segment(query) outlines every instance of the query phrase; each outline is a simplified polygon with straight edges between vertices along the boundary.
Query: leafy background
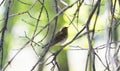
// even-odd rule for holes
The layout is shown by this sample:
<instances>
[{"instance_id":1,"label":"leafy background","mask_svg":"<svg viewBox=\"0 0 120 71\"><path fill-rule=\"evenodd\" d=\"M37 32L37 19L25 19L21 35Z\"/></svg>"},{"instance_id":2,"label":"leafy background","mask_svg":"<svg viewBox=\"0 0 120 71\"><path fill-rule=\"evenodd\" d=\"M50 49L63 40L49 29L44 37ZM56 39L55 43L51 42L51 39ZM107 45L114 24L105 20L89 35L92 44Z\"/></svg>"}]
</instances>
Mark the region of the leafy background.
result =
<instances>
[{"instance_id":1,"label":"leafy background","mask_svg":"<svg viewBox=\"0 0 120 71\"><path fill-rule=\"evenodd\" d=\"M63 26L68 26L68 33L69 35L67 40L63 45L68 42L72 40L77 34L87 23L86 23L89 19L91 13L95 7L96 3L101 3L97 7L92 16L90 19L89 26L88 25L89 31L94 31L94 35L90 35L90 44L87 35L92 33L85 33L88 32L85 28L77 37L76 40L72 41L72 43L68 44L56 57L58 58L56 59L52 61L52 57L49 56L53 53L57 52L60 47L61 46L55 46L51 47L45 59L48 59L47 62L43 63L42 67L38 65L39 66L34 69L37 71L59 71L59 67L61 71L94 71L94 69L97 71L101 71L105 70L112 71L116 71L118 70L120 66L119 59L119 27L119 19L120 1L118 0L63 0L13 0L3 0L3 4L1 0L0 11L0 24L1 32L0 30L1 39L0 43L3 42L3 47L0 46L1 50L0 52L1 54L1 61L0 65L1 70L6 71L30 71L39 58L39 57L43 50L42 47L43 46L50 41L53 35L54 34L60 30ZM7 25L5 25L6 12L8 12L8 7L10 8L8 16ZM2 36L3 30L5 30L5 34L3 39ZM3 29L3 26L7 26L7 29ZM53 64L55 60L59 66L57 66L57 64ZM70 7L66 8L66 3ZM93 47L94 51L91 50ZM89 46L92 45L92 48ZM65 7L66 9L64 12ZM4 39L4 41L1 40Z\"/></svg>"}]
</instances>

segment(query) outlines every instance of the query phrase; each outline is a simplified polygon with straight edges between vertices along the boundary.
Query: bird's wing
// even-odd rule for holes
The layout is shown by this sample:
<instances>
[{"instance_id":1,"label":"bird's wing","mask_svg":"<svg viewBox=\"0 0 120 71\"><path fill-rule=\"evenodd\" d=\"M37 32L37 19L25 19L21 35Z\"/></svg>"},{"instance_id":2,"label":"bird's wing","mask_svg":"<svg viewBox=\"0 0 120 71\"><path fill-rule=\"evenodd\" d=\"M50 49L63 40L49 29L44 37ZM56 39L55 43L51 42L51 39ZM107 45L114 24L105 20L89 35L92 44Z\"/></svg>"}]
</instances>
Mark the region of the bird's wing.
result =
<instances>
[{"instance_id":1,"label":"bird's wing","mask_svg":"<svg viewBox=\"0 0 120 71\"><path fill-rule=\"evenodd\" d=\"M52 45L53 45L61 41L62 40L64 40L60 37L63 36L63 32L59 31L55 36L52 41Z\"/></svg>"}]
</instances>

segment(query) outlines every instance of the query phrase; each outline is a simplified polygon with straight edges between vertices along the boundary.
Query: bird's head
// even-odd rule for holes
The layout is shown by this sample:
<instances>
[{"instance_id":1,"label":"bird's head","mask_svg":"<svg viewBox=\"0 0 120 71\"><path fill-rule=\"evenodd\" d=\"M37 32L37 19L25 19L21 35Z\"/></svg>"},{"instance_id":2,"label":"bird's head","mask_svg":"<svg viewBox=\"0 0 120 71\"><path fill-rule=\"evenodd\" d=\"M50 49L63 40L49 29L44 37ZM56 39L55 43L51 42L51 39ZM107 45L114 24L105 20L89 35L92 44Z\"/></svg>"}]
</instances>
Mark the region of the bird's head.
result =
<instances>
[{"instance_id":1,"label":"bird's head","mask_svg":"<svg viewBox=\"0 0 120 71\"><path fill-rule=\"evenodd\" d=\"M68 32L68 27L63 27L61 31L66 32Z\"/></svg>"}]
</instances>

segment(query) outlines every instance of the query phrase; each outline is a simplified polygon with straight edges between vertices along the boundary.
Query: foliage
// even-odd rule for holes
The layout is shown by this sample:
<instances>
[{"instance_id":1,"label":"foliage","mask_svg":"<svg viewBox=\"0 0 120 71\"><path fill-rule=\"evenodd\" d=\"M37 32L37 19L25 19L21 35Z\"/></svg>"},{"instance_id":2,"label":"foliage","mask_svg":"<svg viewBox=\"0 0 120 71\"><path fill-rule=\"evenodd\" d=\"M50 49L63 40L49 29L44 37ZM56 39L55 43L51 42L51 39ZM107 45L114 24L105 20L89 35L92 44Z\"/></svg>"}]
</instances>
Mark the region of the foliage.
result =
<instances>
[{"instance_id":1,"label":"foliage","mask_svg":"<svg viewBox=\"0 0 120 71\"><path fill-rule=\"evenodd\" d=\"M120 1L118 0L23 0L3 0L0 4L2 13L1 11L0 16L1 14L0 21L0 55L0 71L11 71L19 71L17 70L24 71L32 71L36 70L41 71L45 70L58 71L102 71L100 70L109 71L117 71L120 69L119 56L119 38L120 40L119 33L119 28L120 18L119 14ZM52 44L51 42L55 36L56 33L64 26L68 26L68 37L66 42L60 45L49 46ZM22 63L17 65L17 62ZM27 66L26 70L24 67ZM44 45L49 45L48 47ZM79 56L75 55L79 54Z\"/></svg>"}]
</instances>

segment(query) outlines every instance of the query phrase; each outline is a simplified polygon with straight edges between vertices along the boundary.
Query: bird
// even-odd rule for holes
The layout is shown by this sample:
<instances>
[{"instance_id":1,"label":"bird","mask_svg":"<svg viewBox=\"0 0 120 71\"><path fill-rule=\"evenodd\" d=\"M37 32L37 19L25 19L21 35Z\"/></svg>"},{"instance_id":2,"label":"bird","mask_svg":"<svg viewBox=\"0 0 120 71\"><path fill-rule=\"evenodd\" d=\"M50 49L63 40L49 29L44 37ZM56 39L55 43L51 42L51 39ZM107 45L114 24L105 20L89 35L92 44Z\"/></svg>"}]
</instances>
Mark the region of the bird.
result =
<instances>
[{"instance_id":1,"label":"bird","mask_svg":"<svg viewBox=\"0 0 120 71\"><path fill-rule=\"evenodd\" d=\"M44 48L50 47L56 45L60 45L65 42L68 37L68 27L64 26L66 27L63 27L60 31L56 33L53 39L50 39L52 40L43 47L43 48L46 47Z\"/></svg>"}]
</instances>

